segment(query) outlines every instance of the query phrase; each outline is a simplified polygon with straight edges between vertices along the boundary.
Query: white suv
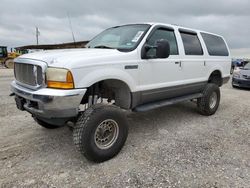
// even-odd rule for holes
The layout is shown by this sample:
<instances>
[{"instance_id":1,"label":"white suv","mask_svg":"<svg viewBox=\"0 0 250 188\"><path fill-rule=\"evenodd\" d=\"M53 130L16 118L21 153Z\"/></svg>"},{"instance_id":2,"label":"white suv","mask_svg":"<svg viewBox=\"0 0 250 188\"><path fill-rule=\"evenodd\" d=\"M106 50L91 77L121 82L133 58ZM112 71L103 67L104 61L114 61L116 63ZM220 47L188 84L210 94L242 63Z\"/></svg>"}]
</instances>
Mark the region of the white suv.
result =
<instances>
[{"instance_id":1,"label":"white suv","mask_svg":"<svg viewBox=\"0 0 250 188\"><path fill-rule=\"evenodd\" d=\"M167 24L151 23L133 24L113 27L104 31L88 43L84 49L71 49L47 51L23 55L15 59L15 79L11 84L14 93L17 106L20 110L25 110L32 114L33 118L42 126L49 129L61 127L70 121L74 123L73 130L73 138L77 147L88 159L98 162L108 160L118 153L126 141L128 128L124 110L139 111L145 111L187 100L197 99L197 105L202 115L211 115L215 113L219 105L220 97L219 87L229 80L231 64L231 59L227 45L223 37L210 33Z\"/></svg>"}]
</instances>

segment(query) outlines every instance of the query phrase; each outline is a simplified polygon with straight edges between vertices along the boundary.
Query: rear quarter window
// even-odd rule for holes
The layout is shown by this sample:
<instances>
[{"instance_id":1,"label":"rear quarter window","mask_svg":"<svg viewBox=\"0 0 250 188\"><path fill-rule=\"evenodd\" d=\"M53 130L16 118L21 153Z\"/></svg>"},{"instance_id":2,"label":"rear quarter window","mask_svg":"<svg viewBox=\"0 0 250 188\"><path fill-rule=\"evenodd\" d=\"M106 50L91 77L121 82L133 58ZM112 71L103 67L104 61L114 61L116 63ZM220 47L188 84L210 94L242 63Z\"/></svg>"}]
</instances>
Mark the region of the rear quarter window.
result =
<instances>
[{"instance_id":1,"label":"rear quarter window","mask_svg":"<svg viewBox=\"0 0 250 188\"><path fill-rule=\"evenodd\" d=\"M229 54L227 47L224 41L221 37L206 33L201 33L203 39L207 48L209 55L214 56L228 56Z\"/></svg>"}]
</instances>

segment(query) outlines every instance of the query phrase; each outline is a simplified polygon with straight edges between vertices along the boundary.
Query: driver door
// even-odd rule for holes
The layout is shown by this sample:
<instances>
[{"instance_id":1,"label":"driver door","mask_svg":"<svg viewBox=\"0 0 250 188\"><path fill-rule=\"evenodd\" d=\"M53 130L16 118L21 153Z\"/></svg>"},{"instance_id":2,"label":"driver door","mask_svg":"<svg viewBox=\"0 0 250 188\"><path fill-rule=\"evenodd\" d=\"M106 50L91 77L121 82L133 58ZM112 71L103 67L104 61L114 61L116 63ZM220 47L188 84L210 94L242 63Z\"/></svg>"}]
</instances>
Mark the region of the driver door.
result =
<instances>
[{"instance_id":1,"label":"driver door","mask_svg":"<svg viewBox=\"0 0 250 188\"><path fill-rule=\"evenodd\" d=\"M173 97L173 96L177 95L175 88L176 85L180 85L182 81L182 71L177 42L175 35L174 29L167 28L163 27L160 27L153 30L151 34L149 35L145 45L155 46L157 41L163 39L167 40L170 45L170 55L168 58L160 59L156 57L156 48L152 48L146 52L147 59L141 59L140 68L140 81L141 99L141 103L145 103L149 102Z\"/></svg>"}]
</instances>

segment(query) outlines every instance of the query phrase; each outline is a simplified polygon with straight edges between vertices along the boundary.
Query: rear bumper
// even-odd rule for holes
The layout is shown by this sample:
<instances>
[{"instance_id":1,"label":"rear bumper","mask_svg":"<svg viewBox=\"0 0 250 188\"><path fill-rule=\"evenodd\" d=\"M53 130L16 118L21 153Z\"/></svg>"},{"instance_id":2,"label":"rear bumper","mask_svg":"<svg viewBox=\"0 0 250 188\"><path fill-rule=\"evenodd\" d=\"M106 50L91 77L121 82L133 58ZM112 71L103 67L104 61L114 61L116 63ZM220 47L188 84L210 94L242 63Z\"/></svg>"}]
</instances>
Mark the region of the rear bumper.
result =
<instances>
[{"instance_id":1,"label":"rear bumper","mask_svg":"<svg viewBox=\"0 0 250 188\"><path fill-rule=\"evenodd\" d=\"M19 85L14 81L11 84L11 90L15 93L17 106L21 110L25 110L29 112L34 116L43 118L48 119L55 119L75 117L78 113L79 106L84 95L87 89L60 90L58 89L53 89L43 88L35 91L30 89L25 88Z\"/></svg>"},{"instance_id":2,"label":"rear bumper","mask_svg":"<svg viewBox=\"0 0 250 188\"><path fill-rule=\"evenodd\" d=\"M245 88L250 88L250 80L240 79L236 78L232 78L232 85L235 86Z\"/></svg>"}]
</instances>

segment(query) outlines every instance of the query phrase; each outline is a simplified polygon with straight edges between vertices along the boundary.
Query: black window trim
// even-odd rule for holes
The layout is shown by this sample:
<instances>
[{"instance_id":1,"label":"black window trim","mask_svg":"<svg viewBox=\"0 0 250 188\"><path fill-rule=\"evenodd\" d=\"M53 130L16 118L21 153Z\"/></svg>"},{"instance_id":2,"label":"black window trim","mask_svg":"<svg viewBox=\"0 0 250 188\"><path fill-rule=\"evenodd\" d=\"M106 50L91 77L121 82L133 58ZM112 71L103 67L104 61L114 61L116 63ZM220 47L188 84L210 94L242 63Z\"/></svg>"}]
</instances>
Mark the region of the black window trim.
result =
<instances>
[{"instance_id":1,"label":"black window trim","mask_svg":"<svg viewBox=\"0 0 250 188\"><path fill-rule=\"evenodd\" d=\"M180 28L178 29L180 33L183 33L193 35L198 35L196 31L186 29Z\"/></svg>"},{"instance_id":2,"label":"black window trim","mask_svg":"<svg viewBox=\"0 0 250 188\"><path fill-rule=\"evenodd\" d=\"M145 44L146 45L151 36L153 35L156 30L161 29L169 31L173 31L174 33L174 35L177 47L177 54L174 55L180 55L178 44L178 42L176 36L175 29L173 27L161 25L158 25L154 27L150 32L146 39L144 45L143 43L143 48Z\"/></svg>"},{"instance_id":3,"label":"black window trim","mask_svg":"<svg viewBox=\"0 0 250 188\"><path fill-rule=\"evenodd\" d=\"M188 56L204 56L204 50L202 46L201 41L199 37L197 32L196 31L180 28L178 29L182 40L184 51L185 55ZM202 52L202 54L198 55L186 54L184 43L181 35L182 33L185 34L193 35L197 36L197 38L199 42Z\"/></svg>"}]
</instances>

